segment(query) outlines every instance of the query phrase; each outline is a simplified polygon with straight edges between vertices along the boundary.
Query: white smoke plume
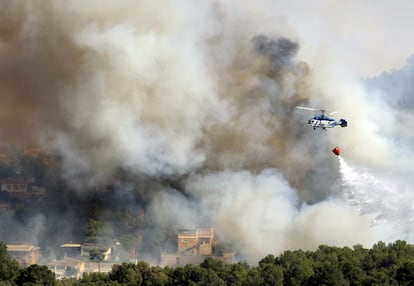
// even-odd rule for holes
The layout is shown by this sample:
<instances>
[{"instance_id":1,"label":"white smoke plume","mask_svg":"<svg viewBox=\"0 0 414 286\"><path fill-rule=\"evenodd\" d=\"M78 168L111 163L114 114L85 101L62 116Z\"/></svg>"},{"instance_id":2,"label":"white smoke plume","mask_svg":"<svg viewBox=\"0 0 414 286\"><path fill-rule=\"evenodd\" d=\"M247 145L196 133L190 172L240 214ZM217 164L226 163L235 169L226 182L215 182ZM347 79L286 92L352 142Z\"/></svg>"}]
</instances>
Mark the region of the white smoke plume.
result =
<instances>
[{"instance_id":1,"label":"white smoke plume","mask_svg":"<svg viewBox=\"0 0 414 286\"><path fill-rule=\"evenodd\" d=\"M323 243L339 245L370 244L387 237L380 230L369 227L372 217L362 216L336 193L343 191L337 162L330 152L332 145L341 145L345 157L368 167L392 168L395 157L404 158L406 169L413 160L402 155L402 145L393 142L399 109L389 104L381 92L367 92L360 78L379 74L385 70L400 67L412 52L413 43L402 28L413 21L408 8L414 8L410 0L394 3L323 1L263 1L244 3L237 1L191 1L169 0L161 4L150 1L0 1L0 44L0 139L10 142L37 143L48 152L62 157L65 177L78 192L110 181L119 167L140 178L156 182L165 178L183 181L184 191L163 187L145 189L151 199L149 211L159 225L171 224L194 228L202 223L214 225L221 239L233 242L249 261L290 248L311 248ZM297 104L337 111L350 122L348 128L335 128L325 133L308 129L304 118L295 111ZM404 144L409 149L413 141Z\"/></svg>"}]
</instances>

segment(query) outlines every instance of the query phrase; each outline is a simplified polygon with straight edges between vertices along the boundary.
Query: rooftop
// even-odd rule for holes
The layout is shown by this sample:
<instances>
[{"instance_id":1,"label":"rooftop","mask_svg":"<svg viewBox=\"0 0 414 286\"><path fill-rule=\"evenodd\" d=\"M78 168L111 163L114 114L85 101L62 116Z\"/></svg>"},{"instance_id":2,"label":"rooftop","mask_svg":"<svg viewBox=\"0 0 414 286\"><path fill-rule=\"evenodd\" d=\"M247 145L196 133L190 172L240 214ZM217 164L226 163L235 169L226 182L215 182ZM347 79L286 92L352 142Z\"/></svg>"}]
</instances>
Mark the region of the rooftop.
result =
<instances>
[{"instance_id":1,"label":"rooftop","mask_svg":"<svg viewBox=\"0 0 414 286\"><path fill-rule=\"evenodd\" d=\"M27 252L40 250L40 247L34 246L33 245L21 244L13 245L15 244L8 244L7 247L7 251L20 252Z\"/></svg>"},{"instance_id":2,"label":"rooftop","mask_svg":"<svg viewBox=\"0 0 414 286\"><path fill-rule=\"evenodd\" d=\"M182 229L178 231L178 236L182 237L183 236L189 237L192 236L204 237L208 237L212 236L213 232L213 228L211 227L207 227L209 228L188 229Z\"/></svg>"},{"instance_id":3,"label":"rooftop","mask_svg":"<svg viewBox=\"0 0 414 286\"><path fill-rule=\"evenodd\" d=\"M70 248L77 247L81 247L81 244L69 243L67 243L60 246L61 247L66 247Z\"/></svg>"}]
</instances>

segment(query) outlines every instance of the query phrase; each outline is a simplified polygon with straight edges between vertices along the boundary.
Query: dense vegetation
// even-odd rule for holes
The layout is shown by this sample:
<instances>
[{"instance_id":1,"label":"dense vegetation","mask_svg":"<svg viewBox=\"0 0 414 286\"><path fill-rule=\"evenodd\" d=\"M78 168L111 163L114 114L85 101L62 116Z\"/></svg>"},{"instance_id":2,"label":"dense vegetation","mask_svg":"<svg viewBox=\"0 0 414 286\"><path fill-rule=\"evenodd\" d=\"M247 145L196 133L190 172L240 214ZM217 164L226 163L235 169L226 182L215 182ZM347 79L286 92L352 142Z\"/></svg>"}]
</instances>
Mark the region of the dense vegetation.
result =
<instances>
[{"instance_id":1,"label":"dense vegetation","mask_svg":"<svg viewBox=\"0 0 414 286\"><path fill-rule=\"evenodd\" d=\"M380 241L369 250L359 245L352 247L334 247L322 245L315 251L305 251L301 250L287 251L278 256L269 255L262 259L257 266L250 266L244 262L227 264L209 257L199 266L188 265L176 268L151 266L145 262L140 262L136 264L126 263L119 265L114 265L110 273L86 273L79 279L70 279L56 280L53 272L49 270L44 266L32 265L26 268L19 268L16 262L7 255L6 246L0 242L0 285L125 285L286 285L414 285L414 246L410 245L403 241L398 241L387 245Z\"/></svg>"}]
</instances>

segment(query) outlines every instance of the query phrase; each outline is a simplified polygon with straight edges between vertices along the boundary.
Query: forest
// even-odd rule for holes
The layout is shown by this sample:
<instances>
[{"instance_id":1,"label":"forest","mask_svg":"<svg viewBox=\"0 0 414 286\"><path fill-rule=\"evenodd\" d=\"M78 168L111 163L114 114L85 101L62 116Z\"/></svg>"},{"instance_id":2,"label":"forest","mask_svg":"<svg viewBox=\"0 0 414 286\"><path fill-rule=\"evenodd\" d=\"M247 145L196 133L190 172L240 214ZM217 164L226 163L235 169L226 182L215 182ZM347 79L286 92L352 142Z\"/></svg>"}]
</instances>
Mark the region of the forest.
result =
<instances>
[{"instance_id":1,"label":"forest","mask_svg":"<svg viewBox=\"0 0 414 286\"><path fill-rule=\"evenodd\" d=\"M231 264L225 264L208 256L199 266L188 265L177 268L154 266L142 261L135 264L125 263L114 265L109 273L85 273L78 279L72 278L56 279L54 273L45 266L33 264L25 268L19 267L18 263L7 255L7 249L5 243L0 243L0 285L83 285L187 285L350 285L414 285L414 246L400 240L387 244L381 241L368 248L358 245L351 247L336 247L325 245L321 245L314 251L294 250L287 250L277 256L270 254L259 261L258 265L252 266L243 261Z\"/></svg>"}]
</instances>

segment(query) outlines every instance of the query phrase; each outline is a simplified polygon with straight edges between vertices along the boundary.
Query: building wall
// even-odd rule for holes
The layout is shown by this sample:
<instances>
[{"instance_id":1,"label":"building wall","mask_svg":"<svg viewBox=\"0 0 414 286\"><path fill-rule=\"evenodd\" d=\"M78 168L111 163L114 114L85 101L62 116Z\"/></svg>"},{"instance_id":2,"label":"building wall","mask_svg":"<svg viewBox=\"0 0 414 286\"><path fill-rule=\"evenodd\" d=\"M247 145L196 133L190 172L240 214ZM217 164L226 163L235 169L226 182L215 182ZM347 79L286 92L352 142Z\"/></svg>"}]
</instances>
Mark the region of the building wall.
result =
<instances>
[{"instance_id":1,"label":"building wall","mask_svg":"<svg viewBox=\"0 0 414 286\"><path fill-rule=\"evenodd\" d=\"M196 236L178 235L178 252L182 252L188 250L188 249L196 246L198 242Z\"/></svg>"},{"instance_id":2,"label":"building wall","mask_svg":"<svg viewBox=\"0 0 414 286\"><path fill-rule=\"evenodd\" d=\"M161 260L160 262L162 266L171 266L178 265L179 260L178 259L179 256L176 254L161 254Z\"/></svg>"},{"instance_id":3,"label":"building wall","mask_svg":"<svg viewBox=\"0 0 414 286\"><path fill-rule=\"evenodd\" d=\"M81 245L79 244L65 244L60 247L61 253L63 256L64 257L77 257L81 256Z\"/></svg>"},{"instance_id":4,"label":"building wall","mask_svg":"<svg viewBox=\"0 0 414 286\"><path fill-rule=\"evenodd\" d=\"M212 247L210 243L201 243L198 248L198 255L205 255L207 256L212 255Z\"/></svg>"},{"instance_id":5,"label":"building wall","mask_svg":"<svg viewBox=\"0 0 414 286\"><path fill-rule=\"evenodd\" d=\"M33 264L36 264L38 261L40 254L38 251L8 251L9 256L15 259L20 265L24 267L29 266Z\"/></svg>"},{"instance_id":6,"label":"building wall","mask_svg":"<svg viewBox=\"0 0 414 286\"><path fill-rule=\"evenodd\" d=\"M66 277L74 277L78 278L82 275L81 274L85 272L85 262L84 262L80 260L70 258L66 258L61 260L51 262L47 265L49 269L55 273L58 279L60 279Z\"/></svg>"},{"instance_id":7,"label":"building wall","mask_svg":"<svg viewBox=\"0 0 414 286\"><path fill-rule=\"evenodd\" d=\"M195 265L199 265L209 256L199 255L190 255L170 254L161 254L161 266L180 267L182 267L188 264ZM234 263L236 262L235 257L235 253L233 252L229 252L227 253L226 253L222 256L210 256L214 258L214 259L222 261L227 264L230 263Z\"/></svg>"},{"instance_id":8,"label":"building wall","mask_svg":"<svg viewBox=\"0 0 414 286\"><path fill-rule=\"evenodd\" d=\"M184 266L188 264L194 265L198 265L202 263L205 260L206 256L194 255L187 255L167 254L162 254L161 257L161 264L162 266L166 266L175 267Z\"/></svg>"}]
</instances>

